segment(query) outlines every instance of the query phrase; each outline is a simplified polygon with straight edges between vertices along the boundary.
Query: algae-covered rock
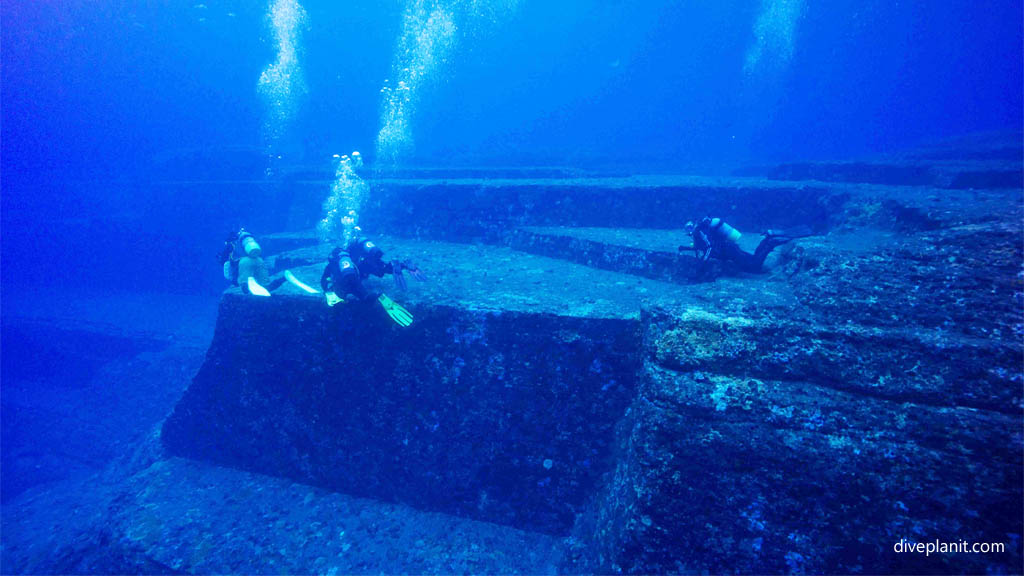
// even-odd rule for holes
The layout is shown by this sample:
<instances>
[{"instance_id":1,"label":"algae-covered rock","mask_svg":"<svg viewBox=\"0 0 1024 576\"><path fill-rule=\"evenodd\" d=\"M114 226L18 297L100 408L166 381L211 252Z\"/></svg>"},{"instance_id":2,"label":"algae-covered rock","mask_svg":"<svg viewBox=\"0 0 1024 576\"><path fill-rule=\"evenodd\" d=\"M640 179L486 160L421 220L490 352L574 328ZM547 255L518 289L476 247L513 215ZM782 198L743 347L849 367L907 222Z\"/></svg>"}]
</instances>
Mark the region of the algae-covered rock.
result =
<instances>
[{"instance_id":1,"label":"algae-covered rock","mask_svg":"<svg viewBox=\"0 0 1024 576\"><path fill-rule=\"evenodd\" d=\"M709 370L721 367L756 361L758 350L754 340L744 337L743 329L748 323L738 319L725 320L700 314L697 318L691 316L688 321L661 334L656 345L656 358L658 362L667 364L680 369L698 369Z\"/></svg>"},{"instance_id":2,"label":"algae-covered rock","mask_svg":"<svg viewBox=\"0 0 1024 576\"><path fill-rule=\"evenodd\" d=\"M636 397L620 427L616 463L589 510L577 520L565 568L599 572L882 573L1016 573L1022 566L1024 440L1022 436L1022 376L1019 202L999 212L959 197L930 200L892 193L869 218L890 228L803 240L801 250L759 286L794 298L756 301L722 281L704 289L705 299L644 312L645 364ZM928 555L896 551L900 543L941 542L995 543L1005 549L992 554L948 553ZM875 191L854 196L847 209L870 208ZM724 296L727 285L735 295L731 301Z\"/></svg>"},{"instance_id":3,"label":"algae-covered rock","mask_svg":"<svg viewBox=\"0 0 1024 576\"><path fill-rule=\"evenodd\" d=\"M229 293L222 301L216 333L207 360L163 429L163 439L171 453L285 477L335 490L556 534L567 532L601 473L608 468L613 428L631 398L639 361L639 322L632 320L493 312L420 304L412 327L403 330L391 323L376 303L325 306L320 299L288 296L262 300Z\"/></svg>"},{"instance_id":4,"label":"algae-covered rock","mask_svg":"<svg viewBox=\"0 0 1024 576\"><path fill-rule=\"evenodd\" d=\"M1021 360L1021 350L1011 343L987 339L955 337L947 333L924 329L916 331L870 328L859 326L824 327L804 321L788 321L781 319L755 320L688 313L673 319L661 317L654 322L651 334L654 362L669 369L809 381L894 400L969 406L1016 414L1022 410L1019 372L1010 368Z\"/></svg>"},{"instance_id":5,"label":"algae-covered rock","mask_svg":"<svg viewBox=\"0 0 1024 576\"><path fill-rule=\"evenodd\" d=\"M637 573L696 572L981 572L993 567L1009 571L1020 564L1021 440L1016 417L968 409L905 404L856 395L803 382L777 382L678 373L650 367L621 434L617 467L591 511L578 522L569 561L572 569ZM896 554L892 547L902 539L927 542L936 539L1003 542L1008 551L998 555L948 555L929 557Z\"/></svg>"}]
</instances>

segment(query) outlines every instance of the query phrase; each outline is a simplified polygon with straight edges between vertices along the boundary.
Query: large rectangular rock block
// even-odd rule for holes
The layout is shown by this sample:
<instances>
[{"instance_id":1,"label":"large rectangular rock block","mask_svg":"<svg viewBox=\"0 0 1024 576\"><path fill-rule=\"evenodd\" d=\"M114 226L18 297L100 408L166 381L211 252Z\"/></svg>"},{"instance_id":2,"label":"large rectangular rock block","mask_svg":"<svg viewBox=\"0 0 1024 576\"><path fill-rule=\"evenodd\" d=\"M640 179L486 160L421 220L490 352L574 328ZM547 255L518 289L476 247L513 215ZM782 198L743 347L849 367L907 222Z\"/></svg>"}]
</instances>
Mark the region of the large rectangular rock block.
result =
<instances>
[{"instance_id":1,"label":"large rectangular rock block","mask_svg":"<svg viewBox=\"0 0 1024 576\"><path fill-rule=\"evenodd\" d=\"M1013 573L1021 567L1021 438L1018 418L993 412L892 402L803 383L708 375L691 376L650 366L622 428L617 468L589 513L580 516L566 569L598 572L655 573ZM899 541L930 542L990 542L1005 545L1004 552L991 554L900 554L893 549Z\"/></svg>"},{"instance_id":2,"label":"large rectangular rock block","mask_svg":"<svg viewBox=\"0 0 1024 576\"><path fill-rule=\"evenodd\" d=\"M996 188L1019 189L1023 183L1018 154L1017 161L937 164L933 162L908 161L793 163L769 168L740 170L739 175L764 175L773 179L784 180L870 183L897 186L930 186L953 189L973 189Z\"/></svg>"},{"instance_id":3,"label":"large rectangular rock block","mask_svg":"<svg viewBox=\"0 0 1024 576\"><path fill-rule=\"evenodd\" d=\"M703 310L691 309L670 318L656 311L652 313L648 336L655 362L673 370L807 381L880 398L942 406L966 406L1020 416L1022 412L1019 368L1024 358L1021 348L1011 342L989 338L958 337L938 331L881 329L853 325L826 327L806 322L774 318L766 321L740 317L711 314Z\"/></svg>"},{"instance_id":4,"label":"large rectangular rock block","mask_svg":"<svg viewBox=\"0 0 1024 576\"><path fill-rule=\"evenodd\" d=\"M163 429L163 439L170 453L293 479L333 490L555 534L567 533L601 473L608 469L614 427L632 398L640 359L639 320L488 311L420 303L415 307L416 321L408 330L395 327L376 303L353 303L327 308L320 299L284 295L262 300L229 292L223 297L215 337L206 361Z\"/></svg>"},{"instance_id":5,"label":"large rectangular rock block","mask_svg":"<svg viewBox=\"0 0 1024 576\"><path fill-rule=\"evenodd\" d=\"M514 249L556 258L562 258L596 268L632 274L669 282L691 282L699 263L691 250L681 255L678 249L680 243L691 245L691 240L685 231L599 228L523 228L508 234L507 244Z\"/></svg>"},{"instance_id":6,"label":"large rectangular rock block","mask_svg":"<svg viewBox=\"0 0 1024 576\"><path fill-rule=\"evenodd\" d=\"M737 178L724 179L664 176L625 178L528 180L402 181L382 182L360 216L364 227L404 236L429 237L450 240L481 239L491 242L503 242L511 230L524 226L613 227L679 229L689 220L698 220L705 216L723 217L739 229L752 230L808 225L824 229L850 194L827 186Z\"/></svg>"}]
</instances>

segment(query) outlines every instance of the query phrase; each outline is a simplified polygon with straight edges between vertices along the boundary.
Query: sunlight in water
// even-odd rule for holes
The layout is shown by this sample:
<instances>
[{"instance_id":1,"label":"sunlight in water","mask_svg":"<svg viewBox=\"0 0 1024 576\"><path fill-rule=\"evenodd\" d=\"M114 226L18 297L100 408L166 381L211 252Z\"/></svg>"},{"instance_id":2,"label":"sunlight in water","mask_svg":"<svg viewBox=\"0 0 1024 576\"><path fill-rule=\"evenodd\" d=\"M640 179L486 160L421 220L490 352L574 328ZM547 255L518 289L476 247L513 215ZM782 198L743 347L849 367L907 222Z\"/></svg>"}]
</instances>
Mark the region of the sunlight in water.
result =
<instances>
[{"instance_id":1,"label":"sunlight in water","mask_svg":"<svg viewBox=\"0 0 1024 576\"><path fill-rule=\"evenodd\" d=\"M306 13L297 0L274 0L269 7L267 19L271 27L276 48L276 59L263 70L258 82L258 90L265 108L265 116L263 128L264 141L268 148L274 146L281 138L295 112L298 99L307 91L299 58L301 47L301 36L306 24Z\"/></svg>"},{"instance_id":2,"label":"sunlight in water","mask_svg":"<svg viewBox=\"0 0 1024 576\"><path fill-rule=\"evenodd\" d=\"M755 43L748 49L744 66L745 74L750 75L760 70L781 70L787 66L793 54L797 24L804 8L804 0L763 0L761 13L754 26Z\"/></svg>"},{"instance_id":3,"label":"sunlight in water","mask_svg":"<svg viewBox=\"0 0 1024 576\"><path fill-rule=\"evenodd\" d=\"M520 0L469 0L462 3L470 19L474 20L481 23L498 24L501 19L511 15L519 6ZM470 33L477 31L477 26L473 26Z\"/></svg>"},{"instance_id":4,"label":"sunlight in water","mask_svg":"<svg viewBox=\"0 0 1024 576\"><path fill-rule=\"evenodd\" d=\"M445 65L456 41L456 27L451 10L438 2L429 0L410 0L402 18L402 27L392 67L393 84L386 80L382 89L381 124L376 146L378 162L394 163L398 156L411 148L412 140L409 124L416 107L418 94L424 84L435 79L438 69Z\"/></svg>"},{"instance_id":5,"label":"sunlight in water","mask_svg":"<svg viewBox=\"0 0 1024 576\"><path fill-rule=\"evenodd\" d=\"M362 156L356 151L349 155L338 157L335 179L329 196L323 205L324 215L317 228L319 237L322 242L338 245L347 245L355 236L354 230L358 225L359 213L368 191L368 185L355 171L363 166Z\"/></svg>"},{"instance_id":6,"label":"sunlight in water","mask_svg":"<svg viewBox=\"0 0 1024 576\"><path fill-rule=\"evenodd\" d=\"M441 0L409 0L403 13L401 30L397 45L390 79L386 80L382 89L381 125L376 144L377 162L381 164L394 164L400 156L411 150L413 143L411 124L414 118L420 94L425 86L441 78L458 38L457 34L461 29L468 34L475 34L484 23L494 24L516 9L519 0L470 0L445 2Z\"/></svg>"}]
</instances>

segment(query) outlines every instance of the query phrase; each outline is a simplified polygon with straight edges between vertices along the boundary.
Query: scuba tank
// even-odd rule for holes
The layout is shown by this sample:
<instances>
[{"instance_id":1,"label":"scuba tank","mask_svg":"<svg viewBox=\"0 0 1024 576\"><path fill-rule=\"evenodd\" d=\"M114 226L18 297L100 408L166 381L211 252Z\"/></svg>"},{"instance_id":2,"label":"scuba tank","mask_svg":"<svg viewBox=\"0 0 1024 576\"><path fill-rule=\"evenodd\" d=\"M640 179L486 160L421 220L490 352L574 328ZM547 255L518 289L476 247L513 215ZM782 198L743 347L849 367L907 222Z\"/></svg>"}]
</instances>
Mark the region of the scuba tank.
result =
<instances>
[{"instance_id":1,"label":"scuba tank","mask_svg":"<svg viewBox=\"0 0 1024 576\"><path fill-rule=\"evenodd\" d=\"M239 241L244 251L249 257L256 258L261 256L261 248L254 238L251 234L243 230L239 235Z\"/></svg>"},{"instance_id":2,"label":"scuba tank","mask_svg":"<svg viewBox=\"0 0 1024 576\"><path fill-rule=\"evenodd\" d=\"M710 229L715 236L723 240L735 243L738 242L742 235L740 232L719 218L712 218L710 225Z\"/></svg>"}]
</instances>

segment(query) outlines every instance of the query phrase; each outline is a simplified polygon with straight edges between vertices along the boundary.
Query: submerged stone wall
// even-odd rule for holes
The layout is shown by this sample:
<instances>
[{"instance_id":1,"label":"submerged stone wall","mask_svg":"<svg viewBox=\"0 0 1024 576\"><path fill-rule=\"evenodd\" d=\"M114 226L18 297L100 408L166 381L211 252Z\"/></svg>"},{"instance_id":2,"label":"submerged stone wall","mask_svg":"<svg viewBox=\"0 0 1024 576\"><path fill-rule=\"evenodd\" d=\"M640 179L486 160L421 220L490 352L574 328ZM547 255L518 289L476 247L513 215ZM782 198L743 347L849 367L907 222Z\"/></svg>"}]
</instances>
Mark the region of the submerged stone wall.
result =
<instances>
[{"instance_id":1,"label":"submerged stone wall","mask_svg":"<svg viewBox=\"0 0 1024 576\"><path fill-rule=\"evenodd\" d=\"M173 454L289 478L334 490L555 534L566 534L602 472L608 469L614 427L632 397L639 364L639 324L637 320L568 317L543 314L478 311L435 305L417 305L415 324L406 330L394 326L376 303L326 307L321 299L284 295L264 300L228 293L222 299L215 337L204 365L162 430L164 443Z\"/></svg>"},{"instance_id":2,"label":"submerged stone wall","mask_svg":"<svg viewBox=\"0 0 1024 576\"><path fill-rule=\"evenodd\" d=\"M1017 161L997 163L985 167L952 165L948 166L935 166L932 162L924 163L903 162L899 163L835 162L785 164L769 168L740 171L746 175L765 175L770 178L781 180L805 180L868 183L909 186L930 186L953 189L974 189L997 188L1018 189L1024 184L1018 156Z\"/></svg>"},{"instance_id":3,"label":"submerged stone wall","mask_svg":"<svg viewBox=\"0 0 1024 576\"><path fill-rule=\"evenodd\" d=\"M624 246L599 239L574 237L570 234L572 229L565 229L567 233L538 233L530 229L519 229L507 235L507 242L510 247L527 252L553 257L570 259L597 268L617 271L665 281L685 283L691 280L698 268L699 262L693 255L693 251L679 251L677 245L668 250L636 246ZM682 230L674 231L665 231L665 235L679 243L691 244L691 240Z\"/></svg>"},{"instance_id":4,"label":"submerged stone wall","mask_svg":"<svg viewBox=\"0 0 1024 576\"><path fill-rule=\"evenodd\" d=\"M803 225L827 230L833 216L847 196L844 192L831 190L829 186L781 183L755 179L719 182L714 179L667 178L645 179L599 180L595 182L565 180L542 182L509 183L500 181L381 183L363 212L361 223L366 229L385 230L391 234L452 240L474 239L502 243L514 229L524 226L546 226L681 229L689 219L696 221L706 216L723 217L739 229L757 231Z\"/></svg>"},{"instance_id":5,"label":"submerged stone wall","mask_svg":"<svg viewBox=\"0 0 1024 576\"><path fill-rule=\"evenodd\" d=\"M988 367L1020 359L1020 350L992 348L960 350L933 348L926 342L876 334L850 346L842 334L828 334L797 323L781 327L659 312L648 320L648 357L637 395L620 430L616 470L577 524L566 570L641 573L692 572L983 572L996 566L1010 572L1021 562L1022 448L1019 387L1013 379L991 380L988 389L979 388ZM899 540L1000 542L1009 550L1002 555L908 555L893 552ZM968 407L981 399L983 407Z\"/></svg>"}]
</instances>

